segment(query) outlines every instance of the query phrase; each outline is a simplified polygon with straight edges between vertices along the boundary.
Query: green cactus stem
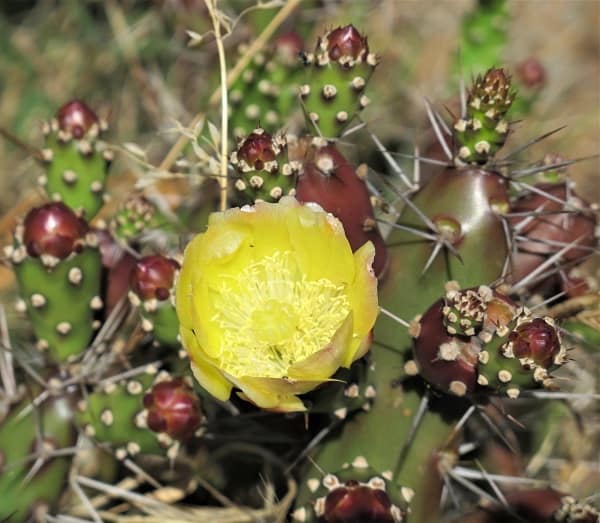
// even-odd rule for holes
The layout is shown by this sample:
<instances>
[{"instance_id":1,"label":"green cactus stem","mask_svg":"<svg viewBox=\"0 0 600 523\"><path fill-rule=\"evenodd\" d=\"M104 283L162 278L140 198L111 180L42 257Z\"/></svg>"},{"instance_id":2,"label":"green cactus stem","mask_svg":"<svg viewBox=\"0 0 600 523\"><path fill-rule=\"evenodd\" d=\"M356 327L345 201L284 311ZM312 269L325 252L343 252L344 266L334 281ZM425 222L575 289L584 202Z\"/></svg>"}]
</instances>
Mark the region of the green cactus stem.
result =
<instances>
[{"instance_id":1,"label":"green cactus stem","mask_svg":"<svg viewBox=\"0 0 600 523\"><path fill-rule=\"evenodd\" d=\"M478 0L471 11L464 18L461 25L459 45L454 68L464 76L473 75L487 68L492 64L500 64L504 62L503 56L508 40L508 28L510 18L506 0Z\"/></svg>"},{"instance_id":2,"label":"green cactus stem","mask_svg":"<svg viewBox=\"0 0 600 523\"><path fill-rule=\"evenodd\" d=\"M377 64L377 57L369 51L366 37L362 36L354 26L348 25L328 32L319 39L315 51L305 56L306 70L306 79L299 89L302 104L311 133L330 138L340 136L356 115L370 103L369 98L364 94L368 82Z\"/></svg>"},{"instance_id":3,"label":"green cactus stem","mask_svg":"<svg viewBox=\"0 0 600 523\"><path fill-rule=\"evenodd\" d=\"M102 147L98 140L99 134L106 130L107 126L86 104L77 99L66 104L59 109L55 118L44 125L45 143L43 155L47 163L46 174L40 177L39 181L51 199L62 202L91 220L104 204L106 179L110 163L113 157L113 152Z\"/></svg>"},{"instance_id":4,"label":"green cactus stem","mask_svg":"<svg viewBox=\"0 0 600 523\"><path fill-rule=\"evenodd\" d=\"M9 523L18 523L26 521L43 522L46 514L55 509L66 483L71 464L71 457L67 454L55 455L55 451L73 447L77 439L77 434L72 422L74 406L72 396L52 396L40 405L32 409L30 399L26 398L12 408L8 415L0 424L0 492L2 493L0 505L0 520Z\"/></svg>"},{"instance_id":5,"label":"green cactus stem","mask_svg":"<svg viewBox=\"0 0 600 523\"><path fill-rule=\"evenodd\" d=\"M94 233L89 231L87 224L62 203L52 203L32 210L25 219L24 224L17 227L15 234L15 245L7 248L17 279L22 296L37 339L37 347L41 350L47 350L53 361L64 362L79 356L87 347L97 326L94 319L95 313L103 307L100 291L101 262L97 239Z\"/></svg>"},{"instance_id":6,"label":"green cactus stem","mask_svg":"<svg viewBox=\"0 0 600 523\"><path fill-rule=\"evenodd\" d=\"M109 230L115 239L126 245L130 245L134 243L143 235L155 229L167 229L170 225L167 219L152 202L143 196L136 194L127 199L120 207L116 214L109 222Z\"/></svg>"},{"instance_id":7,"label":"green cactus stem","mask_svg":"<svg viewBox=\"0 0 600 523\"><path fill-rule=\"evenodd\" d=\"M271 136L261 128L256 128L246 138L241 141L236 150L231 154L230 162L237 169L239 178L234 183L237 199L242 204L254 204L256 200L275 202L285 195L295 195L296 178L302 171L302 165L297 161L288 159L288 143L286 137L282 135Z\"/></svg>"},{"instance_id":8,"label":"green cactus stem","mask_svg":"<svg viewBox=\"0 0 600 523\"><path fill-rule=\"evenodd\" d=\"M509 125L505 117L513 102L515 94L511 86L511 78L501 69L491 68L482 76L478 76L469 91L466 106L466 114L454 123L453 134L457 149L455 160L457 165L470 164L485 164L505 143L509 130Z\"/></svg>"}]
</instances>

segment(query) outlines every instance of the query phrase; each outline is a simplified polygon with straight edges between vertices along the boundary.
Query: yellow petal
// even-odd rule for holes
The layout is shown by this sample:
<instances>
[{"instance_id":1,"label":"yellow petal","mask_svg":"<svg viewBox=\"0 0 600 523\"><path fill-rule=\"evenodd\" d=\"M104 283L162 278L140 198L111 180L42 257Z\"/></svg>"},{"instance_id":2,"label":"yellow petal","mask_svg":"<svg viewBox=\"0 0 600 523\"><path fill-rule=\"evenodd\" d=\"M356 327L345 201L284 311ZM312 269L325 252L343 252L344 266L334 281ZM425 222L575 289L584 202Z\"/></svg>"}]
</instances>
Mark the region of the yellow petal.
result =
<instances>
[{"instance_id":1,"label":"yellow petal","mask_svg":"<svg viewBox=\"0 0 600 523\"><path fill-rule=\"evenodd\" d=\"M246 398L257 406L264 409L289 412L306 410L304 404L294 395L307 392L312 389L318 384L312 383L289 382L283 379L269 378L260 378L248 377L238 378L230 377L235 386L241 389L242 393L238 395Z\"/></svg>"},{"instance_id":2,"label":"yellow petal","mask_svg":"<svg viewBox=\"0 0 600 523\"><path fill-rule=\"evenodd\" d=\"M194 376L201 386L216 398L222 401L226 401L230 396L232 385L225 377L221 371L216 367L206 358L193 333L184 327L181 327L180 332L182 343L186 349L191 359L191 369Z\"/></svg>"},{"instance_id":3,"label":"yellow petal","mask_svg":"<svg viewBox=\"0 0 600 523\"><path fill-rule=\"evenodd\" d=\"M353 283L348 290L348 294L351 308L354 312L354 333L362 339L370 332L374 325L378 314L378 309L377 280L372 269L372 264L375 254L375 248L371 242L367 242L354 253L355 275Z\"/></svg>"}]
</instances>

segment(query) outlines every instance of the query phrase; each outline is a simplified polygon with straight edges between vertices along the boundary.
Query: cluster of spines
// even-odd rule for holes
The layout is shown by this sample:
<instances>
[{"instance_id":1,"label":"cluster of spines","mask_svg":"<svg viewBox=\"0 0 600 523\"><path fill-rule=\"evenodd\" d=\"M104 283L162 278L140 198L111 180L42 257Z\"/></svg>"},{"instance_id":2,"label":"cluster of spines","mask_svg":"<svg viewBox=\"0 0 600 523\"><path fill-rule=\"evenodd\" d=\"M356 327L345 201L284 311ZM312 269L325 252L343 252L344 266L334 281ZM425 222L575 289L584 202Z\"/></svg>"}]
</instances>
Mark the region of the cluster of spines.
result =
<instances>
[{"instance_id":1,"label":"cluster of spines","mask_svg":"<svg viewBox=\"0 0 600 523\"><path fill-rule=\"evenodd\" d=\"M485 286L475 289L459 290L454 286L447 291L445 299L435 304L419 319L418 326L412 331L415 336L414 353L417 371L431 384L440 390L459 396L481 392L487 388L499 392L503 392L510 398L517 398L522 390L539 386L552 387L551 371L566 362L566 350L561 340L558 329L551 317L533 318L528 310L515 304L506 296Z\"/></svg>"},{"instance_id":2,"label":"cluster of spines","mask_svg":"<svg viewBox=\"0 0 600 523\"><path fill-rule=\"evenodd\" d=\"M453 134L457 149L455 161L458 165L471 164L485 164L504 144L509 132L509 124L505 117L513 102L515 94L511 86L511 78L501 69L491 68L482 76L478 76L468 95L466 103L466 114L454 123Z\"/></svg>"},{"instance_id":3,"label":"cluster of spines","mask_svg":"<svg viewBox=\"0 0 600 523\"><path fill-rule=\"evenodd\" d=\"M344 465L339 472L326 474L321 478L314 477L306 480L307 487L312 495L312 500L305 506L297 508L292 514L292 521L299 523L352 523L356 522L391 523L404 523L410 511L409 504L414 494L411 489L397 486L392 480L392 471L385 471L380 473L374 470L363 456L357 456L352 462Z\"/></svg>"},{"instance_id":4,"label":"cluster of spines","mask_svg":"<svg viewBox=\"0 0 600 523\"><path fill-rule=\"evenodd\" d=\"M105 306L101 297L100 280L101 264L97 237L84 220L63 204L58 202L48 204L31 210L21 225L17 226L14 237L15 243L5 249L5 253L13 265L26 309L31 320L37 339L36 347L41 350L47 350L54 361L61 362L75 358L86 349L95 329L100 326L95 314Z\"/></svg>"},{"instance_id":5,"label":"cluster of spines","mask_svg":"<svg viewBox=\"0 0 600 523\"><path fill-rule=\"evenodd\" d=\"M230 155L230 162L237 171L238 177L234 184L236 192L236 199L242 204L254 204L257 200L275 202L285 195L296 195L296 181L298 176L302 171L302 163L288 158L288 139L283 135L270 136L263 128L256 128L238 144L237 149Z\"/></svg>"},{"instance_id":6,"label":"cluster of spines","mask_svg":"<svg viewBox=\"0 0 600 523\"><path fill-rule=\"evenodd\" d=\"M95 216L102 206L106 198L105 188L108 169L113 158L113 153L98 142L98 136L107 129L107 123L101 119L82 101L74 100L60 107L55 118L44 124L43 129L46 141L45 147L42 151L42 156L46 164L46 173L39 178L39 182L53 201L61 201L90 220Z\"/></svg>"},{"instance_id":7,"label":"cluster of spines","mask_svg":"<svg viewBox=\"0 0 600 523\"><path fill-rule=\"evenodd\" d=\"M377 64L377 57L369 51L367 40L354 26L349 25L329 31L319 39L315 51L305 55L304 60L307 69L306 82L300 86L299 91L303 108L311 130L319 130L314 133L330 138L340 136L356 115L371 102L364 93L368 82Z\"/></svg>"}]
</instances>

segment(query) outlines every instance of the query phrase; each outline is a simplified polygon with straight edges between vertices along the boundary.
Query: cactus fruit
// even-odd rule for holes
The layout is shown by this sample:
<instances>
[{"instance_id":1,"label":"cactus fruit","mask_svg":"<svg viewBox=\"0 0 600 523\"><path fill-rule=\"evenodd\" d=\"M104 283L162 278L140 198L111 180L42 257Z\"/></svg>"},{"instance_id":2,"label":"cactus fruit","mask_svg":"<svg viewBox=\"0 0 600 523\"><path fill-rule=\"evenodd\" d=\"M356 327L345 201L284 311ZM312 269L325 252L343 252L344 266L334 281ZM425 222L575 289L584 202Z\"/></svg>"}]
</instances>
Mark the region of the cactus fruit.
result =
<instances>
[{"instance_id":1,"label":"cactus fruit","mask_svg":"<svg viewBox=\"0 0 600 523\"><path fill-rule=\"evenodd\" d=\"M169 380L161 381L154 385L144 396L143 403L147 411L146 421L149 429L158 433L165 433L176 440L185 440L191 438L200 426L202 420L200 402L191 385L182 378L177 378Z\"/></svg>"},{"instance_id":2,"label":"cactus fruit","mask_svg":"<svg viewBox=\"0 0 600 523\"><path fill-rule=\"evenodd\" d=\"M384 275L388 259L386 246L377 226L368 189L365 182L366 172L365 166L357 168L350 164L334 145L326 144L323 140L315 138L311 140L304 155L302 172L298 178L296 197L300 202L315 202L338 218L344 226L344 230L352 248L356 250L369 240L375 245L376 254L373 266L376 275L380 278Z\"/></svg>"},{"instance_id":3,"label":"cactus fruit","mask_svg":"<svg viewBox=\"0 0 600 523\"><path fill-rule=\"evenodd\" d=\"M17 278L37 339L37 347L41 350L47 350L54 361L63 362L79 355L87 348L95 328L94 314L103 307L100 291L101 264L97 238L94 233L89 231L87 224L65 205L57 202L48 204L30 211L21 225L17 227L15 234L15 245L8 248Z\"/></svg>"},{"instance_id":4,"label":"cactus fruit","mask_svg":"<svg viewBox=\"0 0 600 523\"><path fill-rule=\"evenodd\" d=\"M455 288L449 289L444 300L436 303L423 315L414 331L415 337L414 354L420 374L432 385L443 391L462 396L480 391L481 387L490 387L513 398L518 397L522 388L538 386L550 387L552 383L549 372L566 362L566 350L561 342L558 330L551 318L532 318L529 312L519 307L506 296L485 286L475 289L459 290Z\"/></svg>"},{"instance_id":5,"label":"cactus fruit","mask_svg":"<svg viewBox=\"0 0 600 523\"><path fill-rule=\"evenodd\" d=\"M306 79L299 89L302 104L311 133L328 138L340 136L356 115L370 103L369 98L364 93L368 82L377 64L377 57L369 51L367 40L354 26L348 25L326 32L318 41L314 52L305 55Z\"/></svg>"},{"instance_id":6,"label":"cactus fruit","mask_svg":"<svg viewBox=\"0 0 600 523\"><path fill-rule=\"evenodd\" d=\"M256 128L245 138L240 142L235 151L231 154L230 162L238 171L238 177L234 184L236 191L236 200L243 204L252 204L259 200L270 202L275 202L285 195L295 195L296 178L302 169L300 162L288 159L288 144L285 136L277 135L273 137L260 128Z\"/></svg>"},{"instance_id":7,"label":"cactus fruit","mask_svg":"<svg viewBox=\"0 0 600 523\"><path fill-rule=\"evenodd\" d=\"M131 273L129 298L132 304L139 308L142 318L142 329L146 332L151 333L156 340L166 345L173 346L178 345L179 333L179 326L174 306L174 282L180 265L174 260L160 255L150 255L136 261Z\"/></svg>"},{"instance_id":8,"label":"cactus fruit","mask_svg":"<svg viewBox=\"0 0 600 523\"><path fill-rule=\"evenodd\" d=\"M453 135L458 147L458 153L454 160L458 165L467 164L485 164L504 144L508 135L509 125L505 117L512 104L515 97L515 93L511 86L511 78L501 69L491 68L482 76L478 76L468 94L466 106L466 113L454 123Z\"/></svg>"},{"instance_id":9,"label":"cactus fruit","mask_svg":"<svg viewBox=\"0 0 600 523\"><path fill-rule=\"evenodd\" d=\"M292 522L299 523L399 523L407 521L408 505L412 496L412 490L396 486L391 480L391 472L377 473L362 456L358 456L348 465L335 474L330 473L321 478L309 478L306 483L313 494L312 500L305 506L297 508L292 514Z\"/></svg>"},{"instance_id":10,"label":"cactus fruit","mask_svg":"<svg viewBox=\"0 0 600 523\"><path fill-rule=\"evenodd\" d=\"M106 131L107 125L83 101L73 100L62 106L58 111L55 118L43 126L46 140L43 156L46 162L46 174L40 178L40 182L51 199L61 201L78 212L82 212L87 219L92 220L104 203L104 192L108 168L113 156L111 151L102 147L97 139L101 132Z\"/></svg>"}]
</instances>

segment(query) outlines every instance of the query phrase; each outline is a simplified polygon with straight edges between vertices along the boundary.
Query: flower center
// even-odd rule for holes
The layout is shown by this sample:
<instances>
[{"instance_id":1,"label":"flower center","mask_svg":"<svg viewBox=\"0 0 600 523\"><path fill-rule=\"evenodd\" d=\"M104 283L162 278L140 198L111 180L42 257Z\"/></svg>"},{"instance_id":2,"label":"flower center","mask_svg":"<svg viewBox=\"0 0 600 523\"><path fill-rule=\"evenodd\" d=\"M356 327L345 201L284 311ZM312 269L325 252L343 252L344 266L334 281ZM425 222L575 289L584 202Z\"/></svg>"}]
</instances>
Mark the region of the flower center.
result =
<instances>
[{"instance_id":1,"label":"flower center","mask_svg":"<svg viewBox=\"0 0 600 523\"><path fill-rule=\"evenodd\" d=\"M344 285L334 283L326 279L309 281L300 272L290 251L275 253L252 264L237 274L224 276L215 283L215 313L212 319L224 331L220 348L220 368L234 377L250 376L280 378L285 376L290 366L324 348L332 339L334 334L348 314L350 307Z\"/></svg>"}]
</instances>

